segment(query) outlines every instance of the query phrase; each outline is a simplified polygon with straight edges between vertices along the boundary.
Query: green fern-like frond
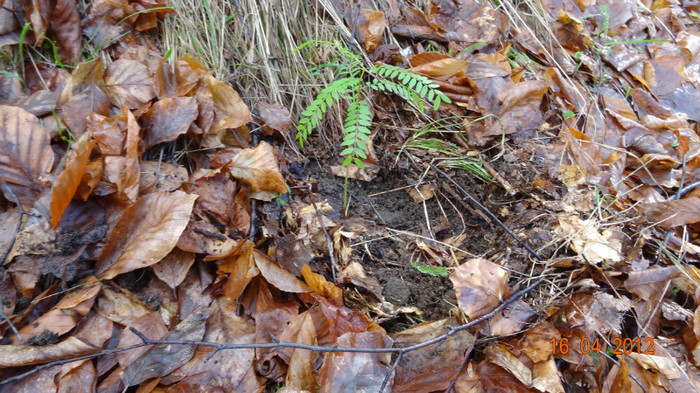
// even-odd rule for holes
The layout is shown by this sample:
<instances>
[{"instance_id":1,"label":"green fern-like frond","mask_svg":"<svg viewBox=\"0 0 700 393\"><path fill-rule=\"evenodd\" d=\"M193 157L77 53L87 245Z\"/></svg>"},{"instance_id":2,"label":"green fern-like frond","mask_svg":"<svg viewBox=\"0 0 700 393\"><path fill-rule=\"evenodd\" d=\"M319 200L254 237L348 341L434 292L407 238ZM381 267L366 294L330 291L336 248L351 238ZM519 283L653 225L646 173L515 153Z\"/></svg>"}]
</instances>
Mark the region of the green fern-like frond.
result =
<instances>
[{"instance_id":1,"label":"green fern-like frond","mask_svg":"<svg viewBox=\"0 0 700 393\"><path fill-rule=\"evenodd\" d=\"M447 268L443 267L435 266L419 265L416 260L410 263L412 267L425 274L436 277L447 277L449 274Z\"/></svg>"},{"instance_id":2,"label":"green fern-like frond","mask_svg":"<svg viewBox=\"0 0 700 393\"><path fill-rule=\"evenodd\" d=\"M367 102L363 100L352 101L348 109L343 131L343 141L340 146L346 147L340 152L340 156L346 157L342 164L347 167L350 163L354 163L360 168L365 167L360 159L366 159L367 142L370 140L371 115L369 106Z\"/></svg>"},{"instance_id":3,"label":"green fern-like frond","mask_svg":"<svg viewBox=\"0 0 700 393\"><path fill-rule=\"evenodd\" d=\"M353 95L361 85L360 78L348 77L336 80L325 88L320 93L301 114L302 116L297 127L297 138L302 148L305 140L307 140L310 134L318 125L329 108L344 95Z\"/></svg>"},{"instance_id":4,"label":"green fern-like frond","mask_svg":"<svg viewBox=\"0 0 700 393\"><path fill-rule=\"evenodd\" d=\"M405 100L419 107L420 110L423 111L423 103L420 96L416 92L401 84L389 80L375 79L367 84L371 89L395 94L401 97Z\"/></svg>"},{"instance_id":5,"label":"green fern-like frond","mask_svg":"<svg viewBox=\"0 0 700 393\"><path fill-rule=\"evenodd\" d=\"M369 68L369 72L386 79L382 80L378 78L371 82L369 87L377 86L376 90L383 90L381 86L392 92L386 84L390 80L395 80L397 85L403 86L421 98L419 99L424 99L433 104L434 111L438 109L442 102L451 103L450 99L438 89L438 85L432 82L426 77L396 66L383 64ZM410 102L417 104L414 96L410 95L410 100L406 94L402 93L397 93Z\"/></svg>"}]
</instances>

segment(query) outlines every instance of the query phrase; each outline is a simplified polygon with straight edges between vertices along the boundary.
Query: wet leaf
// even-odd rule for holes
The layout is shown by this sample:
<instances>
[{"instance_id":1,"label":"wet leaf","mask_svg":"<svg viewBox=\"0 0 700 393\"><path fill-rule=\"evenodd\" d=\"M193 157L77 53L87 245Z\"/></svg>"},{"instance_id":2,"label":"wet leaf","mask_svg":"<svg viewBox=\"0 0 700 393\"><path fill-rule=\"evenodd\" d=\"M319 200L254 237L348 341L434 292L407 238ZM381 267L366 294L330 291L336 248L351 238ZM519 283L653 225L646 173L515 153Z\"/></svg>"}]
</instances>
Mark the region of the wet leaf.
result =
<instances>
[{"instance_id":1,"label":"wet leaf","mask_svg":"<svg viewBox=\"0 0 700 393\"><path fill-rule=\"evenodd\" d=\"M86 133L75 143L71 146L71 150L68 153L64 170L57 176L52 190L50 210L51 210L51 223L54 230L58 225L61 217L71 201L80 184L83 174L93 148L97 142L92 139L90 134Z\"/></svg>"},{"instance_id":2,"label":"wet leaf","mask_svg":"<svg viewBox=\"0 0 700 393\"><path fill-rule=\"evenodd\" d=\"M175 165L168 162L140 161L140 184L139 189L141 194L151 193L157 191L173 191L179 188L188 178L187 170L183 166Z\"/></svg>"},{"instance_id":3,"label":"wet leaf","mask_svg":"<svg viewBox=\"0 0 700 393\"><path fill-rule=\"evenodd\" d=\"M483 41L490 43L497 39L507 27L507 19L505 15L487 6L472 2L455 2L447 0L431 0L428 6L427 19L431 26L439 30L448 41L454 41L466 43L465 47L472 43Z\"/></svg>"},{"instance_id":4,"label":"wet leaf","mask_svg":"<svg viewBox=\"0 0 700 393\"><path fill-rule=\"evenodd\" d=\"M498 365L512 374L519 381L526 386L531 386L532 382L532 371L507 349L505 345L499 344L493 344L486 347L484 351L488 362Z\"/></svg>"},{"instance_id":5,"label":"wet leaf","mask_svg":"<svg viewBox=\"0 0 700 393\"><path fill-rule=\"evenodd\" d=\"M120 274L155 264L164 257L175 247L181 234L187 225L194 202L197 197L180 191L170 193L158 192L145 195L134 204L126 209L112 231L98 260L96 272L101 279L109 279Z\"/></svg>"},{"instance_id":6,"label":"wet leaf","mask_svg":"<svg viewBox=\"0 0 700 393\"><path fill-rule=\"evenodd\" d=\"M168 330L163 321L159 312L151 312L138 318L132 323L126 326L121 334L117 348L123 348L139 344L143 342L137 335L129 329L134 328L151 340L159 340L167 334ZM118 362L123 369L130 365L153 346L145 346L116 354Z\"/></svg>"},{"instance_id":7,"label":"wet leaf","mask_svg":"<svg viewBox=\"0 0 700 393\"><path fill-rule=\"evenodd\" d=\"M109 65L106 70L104 75L105 91L113 104L118 107L124 105L130 109L137 109L155 97L155 92L152 79L146 66L138 61L134 60L130 60L120 59Z\"/></svg>"},{"instance_id":8,"label":"wet leaf","mask_svg":"<svg viewBox=\"0 0 700 393\"><path fill-rule=\"evenodd\" d=\"M508 279L506 271L499 266L485 259L470 259L464 263L451 274L450 277L456 292L457 300L461 310L472 320L486 314L496 308L507 296L509 292L508 283Z\"/></svg>"},{"instance_id":9,"label":"wet leaf","mask_svg":"<svg viewBox=\"0 0 700 393\"><path fill-rule=\"evenodd\" d=\"M252 365L255 359L255 351L251 349L239 349L232 351L222 351L212 354L215 348L207 347L198 347L190 361L164 378L163 383L174 381L180 381L171 387L174 391L195 391L199 389L204 389L208 391L221 391L241 393L257 391L261 388L261 382ZM235 303L218 298L212 305L210 309L212 314L207 320L207 329L204 337L204 341L223 344L243 344L255 342L254 322L249 318L235 316Z\"/></svg>"},{"instance_id":10,"label":"wet leaf","mask_svg":"<svg viewBox=\"0 0 700 393\"><path fill-rule=\"evenodd\" d=\"M262 142L255 148L244 149L234 156L229 165L229 168L233 176L249 185L254 192L265 191L281 193L286 193L287 189L283 178L276 160L273 147L266 142Z\"/></svg>"},{"instance_id":11,"label":"wet leaf","mask_svg":"<svg viewBox=\"0 0 700 393\"><path fill-rule=\"evenodd\" d=\"M14 194L25 209L30 209L46 184L46 177L53 166L54 154L49 144L49 138L36 117L23 109L16 107L0 105L0 180L6 184ZM15 200L7 191L3 190L4 197L10 201Z\"/></svg>"},{"instance_id":12,"label":"wet leaf","mask_svg":"<svg viewBox=\"0 0 700 393\"><path fill-rule=\"evenodd\" d=\"M464 359L464 353L474 340L474 336L465 330L463 330L433 346L406 353L403 357L396 370L393 383L393 389L397 392L410 392L444 390L461 370ZM440 321L423 323L397 333L392 336L395 347L405 347L421 343L446 333L449 327L458 325L457 321L452 319L445 319ZM434 356L437 350L442 356Z\"/></svg>"},{"instance_id":13,"label":"wet leaf","mask_svg":"<svg viewBox=\"0 0 700 393\"><path fill-rule=\"evenodd\" d=\"M278 104L271 104L263 102L258 104L258 109L263 126L263 133L266 135L280 135L289 132L291 129L291 116L287 108Z\"/></svg>"},{"instance_id":14,"label":"wet leaf","mask_svg":"<svg viewBox=\"0 0 700 393\"><path fill-rule=\"evenodd\" d=\"M195 346L191 345L156 345L125 368L120 378L126 386L134 386L152 378L162 377L167 375L184 364L191 359L194 354ZM205 324L207 316L201 310L188 316L169 333L161 339L171 341L178 341L182 340L201 341L205 333Z\"/></svg>"},{"instance_id":15,"label":"wet leaf","mask_svg":"<svg viewBox=\"0 0 700 393\"><path fill-rule=\"evenodd\" d=\"M49 31L55 38L57 48L61 61L66 64L72 64L77 60L82 48L82 36L80 18L75 0L57 0L53 3L53 9L49 16Z\"/></svg>"},{"instance_id":16,"label":"wet leaf","mask_svg":"<svg viewBox=\"0 0 700 393\"><path fill-rule=\"evenodd\" d=\"M142 125L143 139L146 150L160 143L172 141L187 131L192 123L198 117L198 107L195 97L178 97L176 98L165 98L158 101L141 117Z\"/></svg>"},{"instance_id":17,"label":"wet leaf","mask_svg":"<svg viewBox=\"0 0 700 393\"><path fill-rule=\"evenodd\" d=\"M99 147L103 155L113 155L117 156L122 154L124 142L126 135L122 131L120 124L115 119L94 113L92 113L87 117L86 127L87 131L91 132Z\"/></svg>"},{"instance_id":18,"label":"wet leaf","mask_svg":"<svg viewBox=\"0 0 700 393\"><path fill-rule=\"evenodd\" d=\"M331 353L326 355L324 363L320 371L320 392L355 391L359 389L368 390L378 390L387 372L389 372L390 354L362 353L345 353ZM347 333L338 338L336 345L356 348L386 348L391 346L393 340L384 334L377 332L367 332L363 333Z\"/></svg>"}]
</instances>

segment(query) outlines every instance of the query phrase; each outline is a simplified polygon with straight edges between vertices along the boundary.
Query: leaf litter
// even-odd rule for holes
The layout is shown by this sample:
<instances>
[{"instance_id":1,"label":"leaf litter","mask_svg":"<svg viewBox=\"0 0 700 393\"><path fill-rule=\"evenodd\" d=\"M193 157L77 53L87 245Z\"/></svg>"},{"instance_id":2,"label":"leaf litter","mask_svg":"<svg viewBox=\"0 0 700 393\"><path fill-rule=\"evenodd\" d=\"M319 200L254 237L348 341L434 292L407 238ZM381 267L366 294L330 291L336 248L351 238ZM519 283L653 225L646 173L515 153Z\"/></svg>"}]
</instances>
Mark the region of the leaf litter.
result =
<instances>
[{"instance_id":1,"label":"leaf litter","mask_svg":"<svg viewBox=\"0 0 700 393\"><path fill-rule=\"evenodd\" d=\"M140 391L266 391L377 391L387 383L392 391L470 391L565 392L577 385L588 391L690 391L699 389L698 208L698 60L698 10L693 4L666 2L554 1L488 4L431 0L422 8L396 4L319 4L343 32L353 33L363 54L429 77L454 103L422 114L382 93L372 93L374 125L365 170L339 167L333 131L311 139L303 157L290 142L289 132L299 114L281 94L262 101L220 79L190 53L169 59L148 33L178 10L161 1L94 2L84 11L72 0L23 4L9 0L0 11L0 45L39 54L43 44L54 48L54 63L29 61L0 75L0 171L3 263L0 278L0 391L120 391L136 385ZM498 228L498 221L536 251L538 258ZM450 330L480 317L490 319L468 329ZM315 346L351 347L355 352L324 351ZM101 57L85 52L87 41L96 44ZM351 207L346 210L340 197L347 186ZM398 353L433 339L433 345ZM482 200L483 210L467 200ZM430 168L442 168L449 180Z\"/></svg>"}]
</instances>

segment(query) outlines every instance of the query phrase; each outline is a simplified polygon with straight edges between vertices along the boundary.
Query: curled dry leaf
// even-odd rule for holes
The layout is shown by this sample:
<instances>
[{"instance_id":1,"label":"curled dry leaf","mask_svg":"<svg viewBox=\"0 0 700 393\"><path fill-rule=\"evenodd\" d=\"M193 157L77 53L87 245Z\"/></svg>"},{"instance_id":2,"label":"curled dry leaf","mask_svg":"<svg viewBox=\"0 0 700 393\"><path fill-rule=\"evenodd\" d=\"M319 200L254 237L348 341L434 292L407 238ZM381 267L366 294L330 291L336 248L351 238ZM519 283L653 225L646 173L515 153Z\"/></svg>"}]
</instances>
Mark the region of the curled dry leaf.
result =
<instances>
[{"instance_id":1,"label":"curled dry leaf","mask_svg":"<svg viewBox=\"0 0 700 393\"><path fill-rule=\"evenodd\" d=\"M139 61L133 60L120 59L109 65L104 73L105 91L111 102L118 107L125 105L130 109L137 109L155 97L155 92L152 79L146 66Z\"/></svg>"},{"instance_id":2,"label":"curled dry leaf","mask_svg":"<svg viewBox=\"0 0 700 393\"><path fill-rule=\"evenodd\" d=\"M176 191L171 193L159 192L146 195L125 210L110 234L97 263L97 275L103 279L109 279L120 274L155 264L164 257L175 247L181 234L187 225L194 202L197 196L187 194L181 191Z\"/></svg>"},{"instance_id":3,"label":"curled dry leaf","mask_svg":"<svg viewBox=\"0 0 700 393\"><path fill-rule=\"evenodd\" d=\"M234 249L232 254L223 258L219 264L217 270L220 275L228 274L228 278L224 287L224 295L234 299L238 298L243 292L252 279L260 273L257 267L253 256L254 244L248 240L244 240Z\"/></svg>"},{"instance_id":4,"label":"curled dry leaf","mask_svg":"<svg viewBox=\"0 0 700 393\"><path fill-rule=\"evenodd\" d=\"M97 352L96 348L74 337L68 337L67 339L58 343L44 346L12 345L4 345L0 346L0 368L26 366L64 359L68 359Z\"/></svg>"},{"instance_id":5,"label":"curled dry leaf","mask_svg":"<svg viewBox=\"0 0 700 393\"><path fill-rule=\"evenodd\" d=\"M257 147L253 148L243 149L234 156L229 165L230 170L232 175L250 186L253 192L265 191L281 193L286 193L287 189L276 159L273 147L269 144L265 142L261 142Z\"/></svg>"},{"instance_id":6,"label":"curled dry leaf","mask_svg":"<svg viewBox=\"0 0 700 393\"><path fill-rule=\"evenodd\" d=\"M425 52L420 54L416 55L411 58L411 63L413 67L409 69L416 73L422 74L433 77L445 77L454 75L458 73L463 73L467 70L468 62L463 60L459 60L452 57L435 52Z\"/></svg>"},{"instance_id":7,"label":"curled dry leaf","mask_svg":"<svg viewBox=\"0 0 700 393\"><path fill-rule=\"evenodd\" d=\"M51 224L54 229L57 227L61 217L71 201L80 184L83 174L93 148L96 143L89 133L84 133L77 142L73 144L67 156L65 168L57 177L52 190L50 210L51 212Z\"/></svg>"},{"instance_id":8,"label":"curled dry leaf","mask_svg":"<svg viewBox=\"0 0 700 393\"><path fill-rule=\"evenodd\" d=\"M363 7L360 12L355 31L355 35L358 41L362 43L364 48L367 53L372 53L382 42L383 34L386 27L386 21L384 15L381 11L367 9Z\"/></svg>"},{"instance_id":9,"label":"curled dry leaf","mask_svg":"<svg viewBox=\"0 0 700 393\"><path fill-rule=\"evenodd\" d=\"M467 261L451 274L450 278L455 289L458 302L460 308L470 319L474 319L484 315L490 312L498 306L507 296L509 292L507 272L499 266L485 259L476 258Z\"/></svg>"},{"instance_id":10,"label":"curled dry leaf","mask_svg":"<svg viewBox=\"0 0 700 393\"><path fill-rule=\"evenodd\" d=\"M48 136L35 116L21 108L0 105L0 182L5 183L18 199L21 205L27 210L31 208L46 184L44 180L53 166L54 154L50 146ZM3 189L3 194L7 200L14 201L13 196Z\"/></svg>"},{"instance_id":11,"label":"curled dry leaf","mask_svg":"<svg viewBox=\"0 0 700 393\"><path fill-rule=\"evenodd\" d=\"M111 156L105 157L105 163L104 172L105 176L108 180L116 185L120 196L129 203L133 203L138 196L140 180L139 147L139 127L133 114L126 108L122 106L122 113L126 112L127 123L126 150L125 156Z\"/></svg>"},{"instance_id":12,"label":"curled dry leaf","mask_svg":"<svg viewBox=\"0 0 700 393\"><path fill-rule=\"evenodd\" d=\"M305 264L301 269L301 273L304 279L311 290L319 295L327 298L333 301L336 305L341 306L343 305L343 289L327 281L324 277L319 274L312 272L310 267Z\"/></svg>"},{"instance_id":13,"label":"curled dry leaf","mask_svg":"<svg viewBox=\"0 0 700 393\"><path fill-rule=\"evenodd\" d=\"M252 121L252 118L248 108L239 95L232 87L208 74L203 78L212 96L215 113L215 120L210 131L211 133L218 134L221 130L240 127Z\"/></svg>"},{"instance_id":14,"label":"curled dry leaf","mask_svg":"<svg viewBox=\"0 0 700 393\"><path fill-rule=\"evenodd\" d=\"M262 275L270 284L283 291L293 293L305 293L312 292L310 288L292 274L282 268L268 256L258 250L254 250L254 255L255 263Z\"/></svg>"}]
</instances>

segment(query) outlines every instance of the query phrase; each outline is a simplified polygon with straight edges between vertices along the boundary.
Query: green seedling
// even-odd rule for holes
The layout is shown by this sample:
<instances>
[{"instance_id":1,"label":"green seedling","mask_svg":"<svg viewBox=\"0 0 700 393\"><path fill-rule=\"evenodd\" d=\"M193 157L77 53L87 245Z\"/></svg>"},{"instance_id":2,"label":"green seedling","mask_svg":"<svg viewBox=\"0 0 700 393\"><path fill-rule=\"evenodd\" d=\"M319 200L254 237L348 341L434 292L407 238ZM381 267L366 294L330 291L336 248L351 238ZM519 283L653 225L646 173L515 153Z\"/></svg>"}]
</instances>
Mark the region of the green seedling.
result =
<instances>
[{"instance_id":1,"label":"green seedling","mask_svg":"<svg viewBox=\"0 0 700 393\"><path fill-rule=\"evenodd\" d=\"M435 266L419 265L416 261L411 262L411 266L422 273L425 274L436 277L447 277L449 274L447 268L443 267Z\"/></svg>"}]
</instances>

